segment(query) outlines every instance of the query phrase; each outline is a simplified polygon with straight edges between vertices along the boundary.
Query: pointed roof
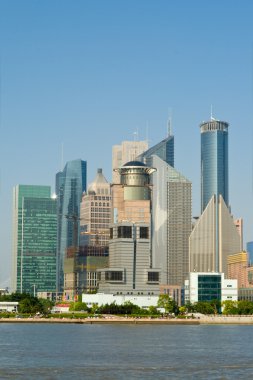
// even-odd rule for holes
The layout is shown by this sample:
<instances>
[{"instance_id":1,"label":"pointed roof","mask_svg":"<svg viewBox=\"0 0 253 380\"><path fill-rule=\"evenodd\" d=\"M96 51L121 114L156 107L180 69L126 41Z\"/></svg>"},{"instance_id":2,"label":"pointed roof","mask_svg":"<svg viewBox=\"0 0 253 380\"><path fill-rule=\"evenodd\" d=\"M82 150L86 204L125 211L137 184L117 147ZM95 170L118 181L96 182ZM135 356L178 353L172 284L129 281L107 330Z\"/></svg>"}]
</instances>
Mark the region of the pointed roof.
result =
<instances>
[{"instance_id":1,"label":"pointed roof","mask_svg":"<svg viewBox=\"0 0 253 380\"><path fill-rule=\"evenodd\" d=\"M88 189L88 193L97 193L98 188L100 188L104 187L105 184L107 188L109 184L108 182L104 176L100 167L98 170L97 168L97 173L95 178L93 182L89 184Z\"/></svg>"}]
</instances>

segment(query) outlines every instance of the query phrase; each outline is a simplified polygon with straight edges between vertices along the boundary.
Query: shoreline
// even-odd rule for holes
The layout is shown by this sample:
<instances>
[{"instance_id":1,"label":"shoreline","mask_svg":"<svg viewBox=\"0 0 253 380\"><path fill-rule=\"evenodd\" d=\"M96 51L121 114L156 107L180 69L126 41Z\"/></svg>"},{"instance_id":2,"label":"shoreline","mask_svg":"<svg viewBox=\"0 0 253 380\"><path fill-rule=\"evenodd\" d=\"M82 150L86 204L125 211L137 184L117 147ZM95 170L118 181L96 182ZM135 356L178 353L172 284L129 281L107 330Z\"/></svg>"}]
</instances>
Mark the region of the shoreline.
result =
<instances>
[{"instance_id":1,"label":"shoreline","mask_svg":"<svg viewBox=\"0 0 253 380\"><path fill-rule=\"evenodd\" d=\"M241 325L253 325L253 316L237 316L233 317L229 316L208 316L202 317L198 319L174 319L162 318L158 319L144 318L130 318L123 317L110 316L102 318L87 318L83 319L73 318L9 318L0 318L0 323L56 323L65 324L63 323L80 324L136 324L169 325L208 325L206 324L219 325L225 324L234 325L232 324Z\"/></svg>"}]
</instances>

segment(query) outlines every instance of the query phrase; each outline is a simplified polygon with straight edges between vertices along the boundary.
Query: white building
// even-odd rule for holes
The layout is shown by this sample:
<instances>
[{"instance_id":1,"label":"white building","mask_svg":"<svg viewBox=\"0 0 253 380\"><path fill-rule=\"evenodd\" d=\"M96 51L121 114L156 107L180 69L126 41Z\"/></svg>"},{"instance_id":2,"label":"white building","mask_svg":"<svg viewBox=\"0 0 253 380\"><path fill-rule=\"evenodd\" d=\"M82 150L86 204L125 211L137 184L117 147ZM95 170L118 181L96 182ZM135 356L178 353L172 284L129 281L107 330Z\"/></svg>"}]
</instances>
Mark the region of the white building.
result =
<instances>
[{"instance_id":1,"label":"white building","mask_svg":"<svg viewBox=\"0 0 253 380\"><path fill-rule=\"evenodd\" d=\"M17 312L18 306L18 302L14 302L4 301L5 302L0 302L0 312Z\"/></svg>"},{"instance_id":2,"label":"white building","mask_svg":"<svg viewBox=\"0 0 253 380\"><path fill-rule=\"evenodd\" d=\"M86 303L88 307L92 307L94 304L100 307L102 305L115 303L117 305L121 305L127 302L130 302L142 308L148 308L151 306L157 306L157 301L158 303L159 296L139 296L123 295L119 295L100 293L96 293L98 294L83 294L82 297L82 302Z\"/></svg>"},{"instance_id":3,"label":"white building","mask_svg":"<svg viewBox=\"0 0 253 380\"><path fill-rule=\"evenodd\" d=\"M205 301L218 300L222 302L227 300L234 301L238 301L238 293L237 280L224 278L224 273L212 272L189 272L189 279L185 281L185 303L189 302L194 303L200 301Z\"/></svg>"}]
</instances>

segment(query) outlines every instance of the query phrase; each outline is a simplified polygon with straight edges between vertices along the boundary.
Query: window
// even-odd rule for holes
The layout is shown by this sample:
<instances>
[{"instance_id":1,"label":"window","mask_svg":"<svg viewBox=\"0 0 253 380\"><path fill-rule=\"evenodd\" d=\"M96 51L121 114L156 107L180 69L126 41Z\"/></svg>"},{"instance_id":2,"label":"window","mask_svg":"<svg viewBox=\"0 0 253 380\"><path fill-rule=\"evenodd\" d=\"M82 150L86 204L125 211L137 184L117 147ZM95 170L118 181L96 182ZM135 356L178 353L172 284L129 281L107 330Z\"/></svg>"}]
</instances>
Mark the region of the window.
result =
<instances>
[{"instance_id":1,"label":"window","mask_svg":"<svg viewBox=\"0 0 253 380\"><path fill-rule=\"evenodd\" d=\"M148 239L149 237L149 228L147 227L140 227L140 238L143 239Z\"/></svg>"},{"instance_id":2,"label":"window","mask_svg":"<svg viewBox=\"0 0 253 380\"><path fill-rule=\"evenodd\" d=\"M132 238L132 227L130 226L119 226L118 229L118 238Z\"/></svg>"},{"instance_id":3,"label":"window","mask_svg":"<svg viewBox=\"0 0 253 380\"><path fill-rule=\"evenodd\" d=\"M110 228L110 239L113 239L113 228Z\"/></svg>"},{"instance_id":4,"label":"window","mask_svg":"<svg viewBox=\"0 0 253 380\"><path fill-rule=\"evenodd\" d=\"M121 271L107 271L109 272L105 272L105 280L108 281L123 281L123 272Z\"/></svg>"},{"instance_id":5,"label":"window","mask_svg":"<svg viewBox=\"0 0 253 380\"><path fill-rule=\"evenodd\" d=\"M159 282L159 272L148 272L148 282Z\"/></svg>"}]
</instances>

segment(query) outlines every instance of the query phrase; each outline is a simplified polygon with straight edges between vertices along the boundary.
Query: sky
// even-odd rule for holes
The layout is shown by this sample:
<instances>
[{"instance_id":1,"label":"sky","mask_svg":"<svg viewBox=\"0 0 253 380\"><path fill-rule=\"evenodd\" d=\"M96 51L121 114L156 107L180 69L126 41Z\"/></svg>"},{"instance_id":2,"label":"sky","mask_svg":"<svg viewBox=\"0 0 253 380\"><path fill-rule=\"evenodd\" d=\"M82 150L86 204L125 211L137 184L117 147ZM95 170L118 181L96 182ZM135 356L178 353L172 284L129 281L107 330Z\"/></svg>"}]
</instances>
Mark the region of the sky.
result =
<instances>
[{"instance_id":1,"label":"sky","mask_svg":"<svg viewBox=\"0 0 253 380\"><path fill-rule=\"evenodd\" d=\"M253 79L253 2L249 0L134 0L0 0L0 276L0 287L10 285L12 245L12 190L16 184L51 185L54 192L55 175L68 160L80 158L87 161L89 183L95 178L97 168L102 168L107 179L111 181L111 164L112 146L126 140L133 140L137 133L140 140L148 139L150 147L166 137L168 117L172 116L172 128L175 139L175 168L192 181L193 215L200 215L200 122L210 120L211 116L229 122L229 200L233 217L242 217L244 221L244 243L253 239L253 161L252 157L253 135L252 131Z\"/></svg>"}]
</instances>

